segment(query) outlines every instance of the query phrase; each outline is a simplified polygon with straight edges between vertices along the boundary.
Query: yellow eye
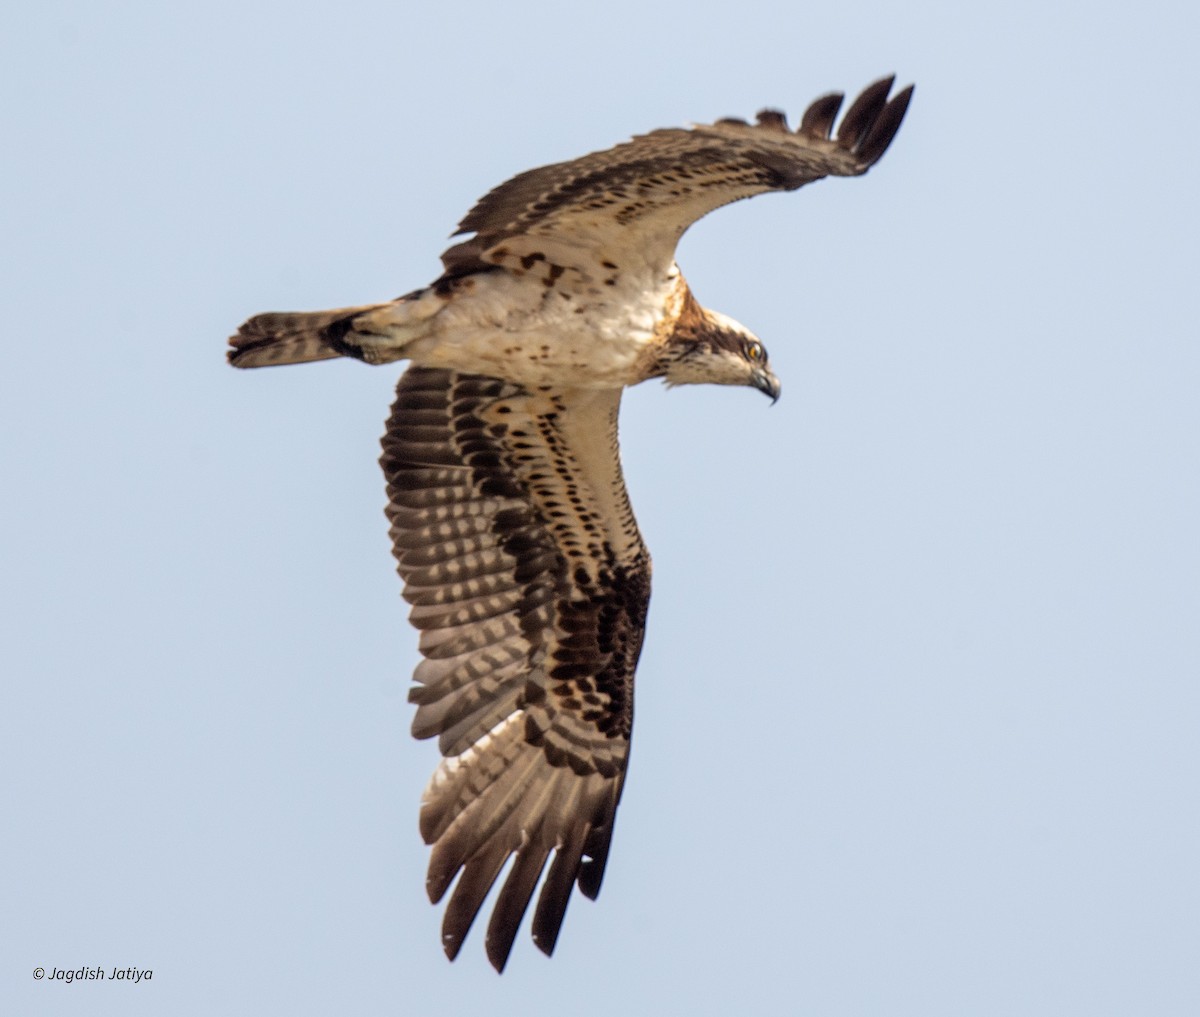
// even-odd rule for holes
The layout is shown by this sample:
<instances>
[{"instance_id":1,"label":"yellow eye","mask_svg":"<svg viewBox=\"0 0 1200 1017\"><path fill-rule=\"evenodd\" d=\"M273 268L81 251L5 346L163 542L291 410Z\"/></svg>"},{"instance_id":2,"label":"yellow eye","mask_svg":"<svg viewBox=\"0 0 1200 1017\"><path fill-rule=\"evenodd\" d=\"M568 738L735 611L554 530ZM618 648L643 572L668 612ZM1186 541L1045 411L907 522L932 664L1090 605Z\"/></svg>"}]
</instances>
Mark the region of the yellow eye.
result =
<instances>
[{"instance_id":1,"label":"yellow eye","mask_svg":"<svg viewBox=\"0 0 1200 1017\"><path fill-rule=\"evenodd\" d=\"M747 346L746 351L746 355L750 361L757 362L763 360L765 357L764 347L758 342L750 342Z\"/></svg>"}]
</instances>

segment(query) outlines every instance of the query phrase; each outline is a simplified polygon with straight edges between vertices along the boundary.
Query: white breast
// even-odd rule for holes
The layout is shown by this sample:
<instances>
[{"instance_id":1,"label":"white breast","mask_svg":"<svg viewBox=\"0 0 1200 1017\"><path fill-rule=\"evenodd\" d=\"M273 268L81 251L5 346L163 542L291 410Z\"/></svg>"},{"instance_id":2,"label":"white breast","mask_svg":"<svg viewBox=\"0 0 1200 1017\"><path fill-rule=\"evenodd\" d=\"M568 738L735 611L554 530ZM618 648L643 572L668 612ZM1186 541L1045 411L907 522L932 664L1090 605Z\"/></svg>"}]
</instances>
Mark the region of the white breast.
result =
<instances>
[{"instance_id":1,"label":"white breast","mask_svg":"<svg viewBox=\"0 0 1200 1017\"><path fill-rule=\"evenodd\" d=\"M523 384L589 388L621 387L641 381L637 368L645 350L676 312L674 298L682 283L677 271L659 281L608 271L594 277L569 268L556 276L543 264L518 277L507 271L479 274L469 289L455 293L430 322L430 331L405 351L413 363L503 377Z\"/></svg>"}]
</instances>

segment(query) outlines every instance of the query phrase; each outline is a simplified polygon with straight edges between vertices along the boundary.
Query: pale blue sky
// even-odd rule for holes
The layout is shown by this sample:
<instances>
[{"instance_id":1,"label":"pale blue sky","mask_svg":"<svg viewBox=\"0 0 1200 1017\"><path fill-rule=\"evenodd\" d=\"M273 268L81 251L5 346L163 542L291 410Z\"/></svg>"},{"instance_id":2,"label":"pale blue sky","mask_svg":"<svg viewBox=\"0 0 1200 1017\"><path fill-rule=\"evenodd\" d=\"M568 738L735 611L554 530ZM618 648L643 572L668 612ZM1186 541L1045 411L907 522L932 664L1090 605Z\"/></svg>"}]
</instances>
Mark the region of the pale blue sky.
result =
<instances>
[{"instance_id":1,"label":"pale blue sky","mask_svg":"<svg viewBox=\"0 0 1200 1017\"><path fill-rule=\"evenodd\" d=\"M9 329L0 386L2 555L0 757L7 847L0 906L0 1012L7 1014L486 1014L1193 1015L1200 1012L1200 533L1200 392L1197 7L1189 3L671 3L549 4L55 3L10 2L0 17L3 136L0 259ZM631 493L657 569L629 780L601 899L573 901L553 961L522 933L502 979L487 966L478 928L453 966L442 958L415 813L437 749L410 739L406 691L416 652L389 555L377 445L397 371L341 362L239 374L224 365L224 337L252 312L373 302L429 282L452 226L480 194L516 171L609 145L639 131L781 106L794 116L827 89L854 91L891 71L918 90L897 142L871 174L722 209L687 235L679 259L699 298L762 335L785 388L774 409L757 392L641 388L626 398L622 444ZM151 967L142 985L35 983L34 967Z\"/></svg>"}]
</instances>

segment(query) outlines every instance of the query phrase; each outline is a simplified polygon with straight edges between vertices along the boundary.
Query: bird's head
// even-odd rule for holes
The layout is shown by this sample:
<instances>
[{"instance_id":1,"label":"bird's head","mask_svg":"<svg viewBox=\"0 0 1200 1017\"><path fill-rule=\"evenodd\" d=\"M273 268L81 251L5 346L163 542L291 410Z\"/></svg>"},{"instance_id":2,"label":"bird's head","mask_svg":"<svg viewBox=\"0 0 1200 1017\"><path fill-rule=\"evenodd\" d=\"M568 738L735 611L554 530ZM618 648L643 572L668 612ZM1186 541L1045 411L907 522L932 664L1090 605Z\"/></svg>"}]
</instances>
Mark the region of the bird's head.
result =
<instances>
[{"instance_id":1,"label":"bird's head","mask_svg":"<svg viewBox=\"0 0 1200 1017\"><path fill-rule=\"evenodd\" d=\"M760 340L741 324L722 314L702 308L690 300L663 351L660 373L668 386L684 384L718 384L751 386L777 401L781 391L780 382L769 367L766 349Z\"/></svg>"}]
</instances>

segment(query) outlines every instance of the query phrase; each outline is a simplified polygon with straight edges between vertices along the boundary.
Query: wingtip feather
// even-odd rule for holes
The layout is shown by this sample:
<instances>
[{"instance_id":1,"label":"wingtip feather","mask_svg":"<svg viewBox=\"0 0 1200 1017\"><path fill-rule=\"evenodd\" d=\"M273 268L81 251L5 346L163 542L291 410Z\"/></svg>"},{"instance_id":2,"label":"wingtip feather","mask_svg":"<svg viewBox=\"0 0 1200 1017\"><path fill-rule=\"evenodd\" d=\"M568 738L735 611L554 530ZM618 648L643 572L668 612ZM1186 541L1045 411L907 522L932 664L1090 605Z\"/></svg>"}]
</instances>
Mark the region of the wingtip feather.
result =
<instances>
[{"instance_id":1,"label":"wingtip feather","mask_svg":"<svg viewBox=\"0 0 1200 1017\"><path fill-rule=\"evenodd\" d=\"M857 153L864 164L868 167L877 162L887 150L899 129L905 115L915 87L911 83L890 99L877 116L858 146Z\"/></svg>"},{"instance_id":2,"label":"wingtip feather","mask_svg":"<svg viewBox=\"0 0 1200 1017\"><path fill-rule=\"evenodd\" d=\"M840 146L853 151L857 150L886 104L888 94L894 82L894 74L874 82L858 96L845 115L838 130L837 141Z\"/></svg>"},{"instance_id":3,"label":"wingtip feather","mask_svg":"<svg viewBox=\"0 0 1200 1017\"><path fill-rule=\"evenodd\" d=\"M824 140L829 138L835 120L844 100L844 93L835 92L820 97L811 103L803 115L797 133L815 140Z\"/></svg>"},{"instance_id":4,"label":"wingtip feather","mask_svg":"<svg viewBox=\"0 0 1200 1017\"><path fill-rule=\"evenodd\" d=\"M549 847L538 842L538 831L531 832L529 841L519 852L493 908L485 938L485 952L496 971L502 973L509 957L522 921L549 854Z\"/></svg>"},{"instance_id":5,"label":"wingtip feather","mask_svg":"<svg viewBox=\"0 0 1200 1017\"><path fill-rule=\"evenodd\" d=\"M756 116L756 121L759 126L785 133L790 132L785 113L779 110L771 108L767 108L759 111Z\"/></svg>"}]
</instances>

